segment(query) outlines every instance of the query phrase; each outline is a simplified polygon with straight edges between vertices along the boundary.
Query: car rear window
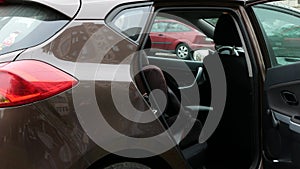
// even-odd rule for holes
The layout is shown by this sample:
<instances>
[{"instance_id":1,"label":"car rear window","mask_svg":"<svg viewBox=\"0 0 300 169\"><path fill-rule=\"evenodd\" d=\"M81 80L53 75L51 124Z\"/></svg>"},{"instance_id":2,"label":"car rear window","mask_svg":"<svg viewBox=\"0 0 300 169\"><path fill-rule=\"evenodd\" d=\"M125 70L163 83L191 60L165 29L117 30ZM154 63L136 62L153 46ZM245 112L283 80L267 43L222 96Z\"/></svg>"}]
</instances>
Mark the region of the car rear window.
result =
<instances>
[{"instance_id":1,"label":"car rear window","mask_svg":"<svg viewBox=\"0 0 300 169\"><path fill-rule=\"evenodd\" d=\"M43 6L37 5L20 4L16 5L9 5L0 5L0 55L18 50L23 49L37 45L47 40L63 27L68 22L69 18L56 11Z\"/></svg>"}]
</instances>

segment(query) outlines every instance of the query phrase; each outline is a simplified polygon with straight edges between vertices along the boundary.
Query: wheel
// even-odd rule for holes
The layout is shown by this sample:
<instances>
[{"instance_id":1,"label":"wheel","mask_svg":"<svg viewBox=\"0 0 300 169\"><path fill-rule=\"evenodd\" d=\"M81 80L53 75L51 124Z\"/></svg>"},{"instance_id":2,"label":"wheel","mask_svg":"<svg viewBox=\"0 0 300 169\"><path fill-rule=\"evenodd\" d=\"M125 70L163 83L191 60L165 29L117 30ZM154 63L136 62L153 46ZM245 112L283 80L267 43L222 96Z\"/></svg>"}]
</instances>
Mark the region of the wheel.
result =
<instances>
[{"instance_id":1,"label":"wheel","mask_svg":"<svg viewBox=\"0 0 300 169\"><path fill-rule=\"evenodd\" d=\"M102 169L152 169L142 164L133 162L121 162L119 163L113 164L108 166Z\"/></svg>"},{"instance_id":2,"label":"wheel","mask_svg":"<svg viewBox=\"0 0 300 169\"><path fill-rule=\"evenodd\" d=\"M183 43L179 44L176 48L176 54L178 58L183 59L190 59L191 54L191 50L190 50L189 46Z\"/></svg>"}]
</instances>

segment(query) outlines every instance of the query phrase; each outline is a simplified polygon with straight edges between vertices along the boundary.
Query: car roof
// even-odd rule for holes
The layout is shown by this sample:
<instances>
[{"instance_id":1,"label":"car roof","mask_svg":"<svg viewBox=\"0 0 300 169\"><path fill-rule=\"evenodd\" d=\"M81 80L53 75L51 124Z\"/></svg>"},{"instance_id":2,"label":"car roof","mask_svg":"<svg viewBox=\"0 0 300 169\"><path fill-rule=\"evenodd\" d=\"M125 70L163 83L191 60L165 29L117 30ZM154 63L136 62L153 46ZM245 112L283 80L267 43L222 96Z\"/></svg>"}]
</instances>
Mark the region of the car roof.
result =
<instances>
[{"instance_id":1,"label":"car roof","mask_svg":"<svg viewBox=\"0 0 300 169\"><path fill-rule=\"evenodd\" d=\"M104 19L109 12L118 5L133 2L151 2L148 0L82 0L82 7L77 17L79 19Z\"/></svg>"},{"instance_id":2,"label":"car roof","mask_svg":"<svg viewBox=\"0 0 300 169\"><path fill-rule=\"evenodd\" d=\"M182 2L182 0L81 0L82 2L82 7L77 17L79 19L104 19L106 16L112 9L121 4L133 2L151 2L158 3L162 2L163 3L170 2L174 2L179 1L177 2ZM201 2L205 1L210 2L236 2L244 4L251 3L255 3L253 4L264 2L275 1L277 0L186 0L186 2Z\"/></svg>"},{"instance_id":3,"label":"car roof","mask_svg":"<svg viewBox=\"0 0 300 169\"><path fill-rule=\"evenodd\" d=\"M121 4L133 2L151 2L158 3L163 2L161 3L170 2L182 2L182 0L64 0L63 2L60 0L5 0L8 1L30 1L42 4L50 7L55 9L68 16L72 18L76 15L77 20L78 19L104 19L106 16L112 9ZM247 3L252 4L260 3L264 2L275 1L273 0L205 0L208 2L237 2L247 4ZM188 0L185 2L203 2L203 0Z\"/></svg>"},{"instance_id":4,"label":"car roof","mask_svg":"<svg viewBox=\"0 0 300 169\"><path fill-rule=\"evenodd\" d=\"M64 0L63 2L60 0L3 0L5 1L1 3L16 3L33 2L38 3L52 8L70 17L71 19L77 13L80 7L80 0Z\"/></svg>"},{"instance_id":5,"label":"car roof","mask_svg":"<svg viewBox=\"0 0 300 169\"><path fill-rule=\"evenodd\" d=\"M119 5L124 3L137 2L151 2L151 0L64 0L63 2L60 0L4 0L7 2L13 2L11 3L20 2L34 2L48 6L72 18L76 16L77 19L102 19L114 8Z\"/></svg>"}]
</instances>

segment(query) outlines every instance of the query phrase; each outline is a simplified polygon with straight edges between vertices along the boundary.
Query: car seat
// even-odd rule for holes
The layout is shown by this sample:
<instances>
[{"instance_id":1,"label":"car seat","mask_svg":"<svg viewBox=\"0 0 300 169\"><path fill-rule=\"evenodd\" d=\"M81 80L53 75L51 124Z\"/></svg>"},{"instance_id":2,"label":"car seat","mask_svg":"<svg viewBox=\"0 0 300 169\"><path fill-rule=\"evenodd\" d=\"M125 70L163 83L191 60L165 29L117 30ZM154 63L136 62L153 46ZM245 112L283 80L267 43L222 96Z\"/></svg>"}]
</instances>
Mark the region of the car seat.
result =
<instances>
[{"instance_id":1,"label":"car seat","mask_svg":"<svg viewBox=\"0 0 300 169\"><path fill-rule=\"evenodd\" d=\"M202 128L202 124L199 120L191 118L188 111L183 108L180 101L174 93L168 86L163 72L160 68L154 65L149 65L146 57L145 52L139 55L140 59L141 71L137 75L135 79L137 87L138 87L141 93L145 96L152 108L163 111L161 118L165 124L166 129L173 124L176 119L178 114L180 110L184 112L186 123L182 126L183 128L189 125L194 124L192 128L185 138L180 142L179 146L183 151L184 156L188 159L191 165L202 165L204 157L204 153L207 146L207 143L199 144L198 142L199 136ZM165 109L155 102L156 101L149 97L149 93L157 89L160 90L166 96L167 100L167 105ZM148 50L151 46L151 40L148 35L148 39L144 47L144 50Z\"/></svg>"},{"instance_id":2,"label":"car seat","mask_svg":"<svg viewBox=\"0 0 300 169\"><path fill-rule=\"evenodd\" d=\"M252 142L249 136L251 132L250 123L252 108L251 83L248 71L247 63L245 58L245 54L239 33L233 17L228 14L223 14L219 18L215 28L214 37L214 41L225 72L227 84L227 95L223 117L216 131L209 141L210 147L209 155L210 163L214 165L221 165L225 168L230 166L230 168L246 168L250 166L251 162L251 144Z\"/></svg>"}]
</instances>

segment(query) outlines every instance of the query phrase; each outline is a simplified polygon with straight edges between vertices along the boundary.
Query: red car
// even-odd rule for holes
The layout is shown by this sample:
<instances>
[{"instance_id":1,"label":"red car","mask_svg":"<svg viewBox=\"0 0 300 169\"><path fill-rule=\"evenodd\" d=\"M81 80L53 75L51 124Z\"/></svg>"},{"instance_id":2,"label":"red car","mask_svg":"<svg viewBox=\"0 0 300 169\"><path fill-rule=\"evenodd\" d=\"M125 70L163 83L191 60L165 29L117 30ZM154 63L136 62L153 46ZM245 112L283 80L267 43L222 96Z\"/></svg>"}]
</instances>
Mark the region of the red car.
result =
<instances>
[{"instance_id":1,"label":"red car","mask_svg":"<svg viewBox=\"0 0 300 169\"><path fill-rule=\"evenodd\" d=\"M152 48L161 49L171 51L176 53L177 57L183 59L187 59L191 58L191 52L196 50L205 48L214 49L214 45L213 40L209 38L204 34L198 30L184 23L175 20L169 19L160 19L155 21L151 30L150 35L152 43Z\"/></svg>"}]
</instances>

